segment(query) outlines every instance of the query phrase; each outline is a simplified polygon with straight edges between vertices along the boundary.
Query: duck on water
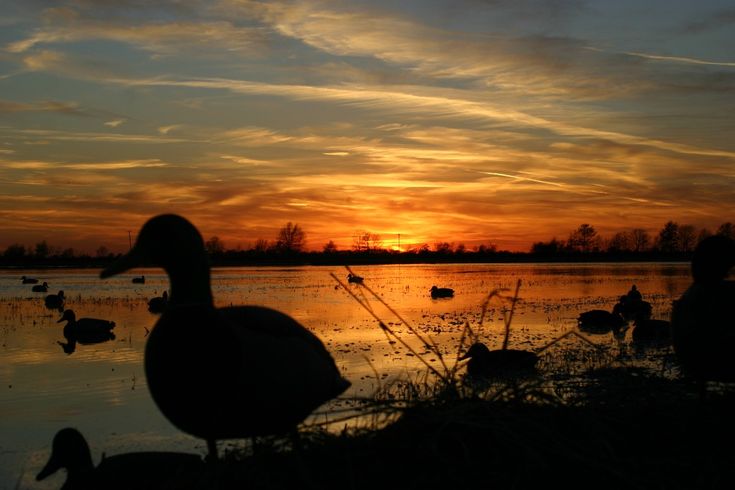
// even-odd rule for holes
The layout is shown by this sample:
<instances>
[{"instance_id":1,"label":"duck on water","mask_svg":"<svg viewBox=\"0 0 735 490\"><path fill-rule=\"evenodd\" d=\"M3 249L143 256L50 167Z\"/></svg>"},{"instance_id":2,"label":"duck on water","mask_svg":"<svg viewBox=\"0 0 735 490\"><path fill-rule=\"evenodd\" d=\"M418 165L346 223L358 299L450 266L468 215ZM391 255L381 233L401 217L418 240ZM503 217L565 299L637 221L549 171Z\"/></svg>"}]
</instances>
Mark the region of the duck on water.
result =
<instances>
[{"instance_id":1,"label":"duck on water","mask_svg":"<svg viewBox=\"0 0 735 490\"><path fill-rule=\"evenodd\" d=\"M63 331L63 335L67 339L67 343L57 342L67 354L74 353L77 343L84 345L95 344L105 342L109 340L114 340L116 336L112 332L115 326L115 322L101 319L91 318L83 318L77 319L73 310L67 309L56 323L66 322Z\"/></svg>"},{"instance_id":2,"label":"duck on water","mask_svg":"<svg viewBox=\"0 0 735 490\"><path fill-rule=\"evenodd\" d=\"M250 306L214 308L210 283L210 272L202 237L196 228L183 217L168 214L153 217L143 227L134 246L129 253L100 273L103 279L142 265L163 267L170 279L170 293L168 305L149 335L145 350L144 366L151 396L165 417L181 430L207 441L210 460L217 457L216 440L291 433L316 408L345 391L352 384L342 376L332 357L318 338L288 315L266 307Z\"/></svg>"},{"instance_id":3,"label":"duck on water","mask_svg":"<svg viewBox=\"0 0 735 490\"><path fill-rule=\"evenodd\" d=\"M193 454L169 452L141 452L121 454L103 458L95 468L89 446L81 433L73 428L65 428L57 432L53 440L51 454L45 466L36 476L37 481L43 480L62 469L66 470L66 482L61 486L62 490L83 489L149 489L172 488L189 488L185 483L191 483L191 478L203 469L203 462L200 456Z\"/></svg>"}]
</instances>

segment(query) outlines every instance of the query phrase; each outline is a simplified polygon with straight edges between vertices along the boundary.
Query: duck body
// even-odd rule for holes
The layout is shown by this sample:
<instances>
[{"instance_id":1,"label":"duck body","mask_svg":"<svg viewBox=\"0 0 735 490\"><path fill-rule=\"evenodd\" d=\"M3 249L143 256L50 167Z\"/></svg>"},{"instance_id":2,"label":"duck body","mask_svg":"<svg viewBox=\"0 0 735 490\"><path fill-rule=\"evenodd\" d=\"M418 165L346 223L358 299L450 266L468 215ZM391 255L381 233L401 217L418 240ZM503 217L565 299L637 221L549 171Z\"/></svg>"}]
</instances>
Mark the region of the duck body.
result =
<instances>
[{"instance_id":1,"label":"duck body","mask_svg":"<svg viewBox=\"0 0 735 490\"><path fill-rule=\"evenodd\" d=\"M53 309L62 310L65 302L64 290L60 290L57 294L51 294L46 296L44 300L45 306L49 309Z\"/></svg>"},{"instance_id":2,"label":"duck body","mask_svg":"<svg viewBox=\"0 0 735 490\"><path fill-rule=\"evenodd\" d=\"M38 279L25 276L21 276L22 284L36 284L40 281Z\"/></svg>"},{"instance_id":3,"label":"duck body","mask_svg":"<svg viewBox=\"0 0 735 490\"><path fill-rule=\"evenodd\" d=\"M211 457L216 458L215 440L284 433L292 430L317 407L342 393L351 385L343 378L332 357L318 338L289 316L272 309L258 306L214 308L210 285L209 267L201 236L191 223L177 215L161 215L149 220L140 232L138 240L130 253L101 273L103 279L142 264L162 266L169 276L171 285L168 305L149 335L145 350L145 370L151 395L164 416L183 431L207 440Z\"/></svg>"},{"instance_id":4,"label":"duck body","mask_svg":"<svg viewBox=\"0 0 735 490\"><path fill-rule=\"evenodd\" d=\"M434 285L430 291L431 296L433 299L442 298L449 298L454 296L454 290L450 288L440 288Z\"/></svg>"},{"instance_id":5,"label":"duck body","mask_svg":"<svg viewBox=\"0 0 735 490\"><path fill-rule=\"evenodd\" d=\"M71 354L75 351L77 343L84 345L88 345L102 343L110 340L114 340L115 336L112 330L115 326L115 322L106 320L91 318L83 318L77 319L73 310L66 310L57 323L66 322L63 330L63 334L68 343L58 342L66 354Z\"/></svg>"},{"instance_id":6,"label":"duck body","mask_svg":"<svg viewBox=\"0 0 735 490\"><path fill-rule=\"evenodd\" d=\"M212 440L288 433L324 402L342 393L350 384L342 379L334 362L320 341L289 316L272 309L256 306L246 306L215 309L183 305L171 305L157 322L148 339L145 352L145 371L152 397L163 414L182 431L207 440Z\"/></svg>"},{"instance_id":7,"label":"duck body","mask_svg":"<svg viewBox=\"0 0 735 490\"><path fill-rule=\"evenodd\" d=\"M73 310L67 309L56 323L67 322L64 327L64 336L68 338L73 337L80 343L93 343L100 341L108 340L115 337L111 331L115 326L115 322L101 319L91 318L83 318L77 319Z\"/></svg>"},{"instance_id":8,"label":"duck body","mask_svg":"<svg viewBox=\"0 0 735 490\"><path fill-rule=\"evenodd\" d=\"M581 313L578 317L578 325L580 330L587 333L597 333L601 334L619 330L626 324L625 320L619 313L615 312L611 313L606 310L599 309L595 309Z\"/></svg>"},{"instance_id":9,"label":"duck body","mask_svg":"<svg viewBox=\"0 0 735 490\"><path fill-rule=\"evenodd\" d=\"M31 287L32 292L47 292L48 290L48 284L44 281L41 285L37 284Z\"/></svg>"},{"instance_id":10,"label":"duck body","mask_svg":"<svg viewBox=\"0 0 735 490\"><path fill-rule=\"evenodd\" d=\"M141 275L143 276L138 277L134 277L132 280L132 283L139 284L144 284L145 282L145 276Z\"/></svg>"},{"instance_id":11,"label":"duck body","mask_svg":"<svg viewBox=\"0 0 735 490\"><path fill-rule=\"evenodd\" d=\"M360 276L350 273L347 275L348 283L362 284L364 280L364 278Z\"/></svg>"},{"instance_id":12,"label":"duck body","mask_svg":"<svg viewBox=\"0 0 735 490\"><path fill-rule=\"evenodd\" d=\"M93 463L89 446L81 433L72 428L66 428L59 431L54 438L51 455L46 465L36 476L36 480L41 481L61 469L66 469L67 478L61 490L132 489L193 488L192 480L201 474L204 469L202 458L195 454L168 452L140 452L123 454L106 457L95 467ZM189 486L180 486L188 482Z\"/></svg>"},{"instance_id":13,"label":"duck body","mask_svg":"<svg viewBox=\"0 0 735 490\"><path fill-rule=\"evenodd\" d=\"M525 374L529 374L535 372L535 367L539 359L537 354L529 351L512 349L505 349L491 350L485 345L481 343L474 343L468 350L459 360L470 359L467 365L467 374L472 378L487 378L512 375Z\"/></svg>"},{"instance_id":14,"label":"duck body","mask_svg":"<svg viewBox=\"0 0 735 490\"><path fill-rule=\"evenodd\" d=\"M669 321L657 319L640 319L635 321L632 333L632 339L634 343L653 344L668 344L671 340L671 324Z\"/></svg>"}]
</instances>

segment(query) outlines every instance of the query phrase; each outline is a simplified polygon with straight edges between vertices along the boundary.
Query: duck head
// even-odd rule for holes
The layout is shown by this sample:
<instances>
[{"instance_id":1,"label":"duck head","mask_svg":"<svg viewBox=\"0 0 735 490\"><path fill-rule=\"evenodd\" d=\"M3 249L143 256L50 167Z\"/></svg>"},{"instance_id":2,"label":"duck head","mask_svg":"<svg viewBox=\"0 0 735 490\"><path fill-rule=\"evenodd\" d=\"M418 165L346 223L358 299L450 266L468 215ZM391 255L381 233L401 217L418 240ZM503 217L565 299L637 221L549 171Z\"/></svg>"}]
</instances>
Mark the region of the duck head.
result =
<instances>
[{"instance_id":1,"label":"duck head","mask_svg":"<svg viewBox=\"0 0 735 490\"><path fill-rule=\"evenodd\" d=\"M59 323L66 321L71 322L75 322L76 320L75 314L73 310L69 309L68 309L63 312L62 317L56 322Z\"/></svg>"},{"instance_id":2,"label":"duck head","mask_svg":"<svg viewBox=\"0 0 735 490\"><path fill-rule=\"evenodd\" d=\"M706 283L718 282L726 278L730 270L735 264L735 241L728 237L721 235L715 235L703 239L697 246L692 257L691 268L693 278L695 282Z\"/></svg>"},{"instance_id":3,"label":"duck head","mask_svg":"<svg viewBox=\"0 0 735 490\"><path fill-rule=\"evenodd\" d=\"M129 252L100 273L102 279L119 274L139 266L158 266L165 270L171 280L171 301L183 303L212 301L209 283L209 265L202 237L198 230L185 218L172 214L164 214L152 218L146 222L140 231L133 247Z\"/></svg>"},{"instance_id":4,"label":"duck head","mask_svg":"<svg viewBox=\"0 0 735 490\"><path fill-rule=\"evenodd\" d=\"M53 474L61 468L67 468L67 481L72 480L81 473L90 471L94 468L89 447L86 441L80 432L72 428L66 428L61 430L55 435L52 445L52 453L47 463L44 467L37 475L35 480L40 481Z\"/></svg>"},{"instance_id":5,"label":"duck head","mask_svg":"<svg viewBox=\"0 0 735 490\"><path fill-rule=\"evenodd\" d=\"M484 344L479 342L471 345L465 354L458 359L462 360L474 357L485 355L490 352L488 347Z\"/></svg>"}]
</instances>

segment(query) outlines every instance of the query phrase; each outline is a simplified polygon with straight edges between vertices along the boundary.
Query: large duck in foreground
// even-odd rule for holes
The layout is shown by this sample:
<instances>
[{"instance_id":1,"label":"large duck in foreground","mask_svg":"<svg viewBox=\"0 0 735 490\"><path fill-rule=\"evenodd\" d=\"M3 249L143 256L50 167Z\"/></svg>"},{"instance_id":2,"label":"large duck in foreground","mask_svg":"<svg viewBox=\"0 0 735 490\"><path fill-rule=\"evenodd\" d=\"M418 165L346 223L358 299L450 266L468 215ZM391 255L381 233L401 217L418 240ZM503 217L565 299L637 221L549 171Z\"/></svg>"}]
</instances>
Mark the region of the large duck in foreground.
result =
<instances>
[{"instance_id":1,"label":"large duck in foreground","mask_svg":"<svg viewBox=\"0 0 735 490\"><path fill-rule=\"evenodd\" d=\"M673 305L671 320L672 341L676 355L683 369L702 382L709 380L735 381L735 365L732 354L732 348L735 342L735 282L727 279L730 270L735 264L735 241L725 236L716 235L703 239L696 248L692 258L691 269L693 283Z\"/></svg>"},{"instance_id":2,"label":"large duck in foreground","mask_svg":"<svg viewBox=\"0 0 735 490\"><path fill-rule=\"evenodd\" d=\"M152 397L163 414L178 428L207 441L211 460L216 458L216 440L259 436L292 432L314 409L345 391L351 384L341 376L332 357L318 338L289 316L269 308L257 306L214 308L210 283L210 272L202 237L190 222L178 215L160 215L149 220L143 227L131 251L101 273L103 279L141 265L161 266L170 278L170 295L168 305L151 332L145 349L145 372Z\"/></svg>"}]
</instances>

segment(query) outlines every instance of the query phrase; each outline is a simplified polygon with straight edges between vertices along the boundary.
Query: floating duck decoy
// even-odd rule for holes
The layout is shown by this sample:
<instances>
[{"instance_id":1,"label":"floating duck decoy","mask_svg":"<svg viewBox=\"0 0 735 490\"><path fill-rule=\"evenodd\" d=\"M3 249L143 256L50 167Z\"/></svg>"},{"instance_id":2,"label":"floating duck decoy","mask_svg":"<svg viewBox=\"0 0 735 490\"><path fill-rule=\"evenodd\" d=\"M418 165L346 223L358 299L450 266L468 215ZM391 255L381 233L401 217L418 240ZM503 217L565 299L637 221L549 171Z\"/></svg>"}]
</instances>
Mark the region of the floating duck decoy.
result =
<instances>
[{"instance_id":1,"label":"floating duck decoy","mask_svg":"<svg viewBox=\"0 0 735 490\"><path fill-rule=\"evenodd\" d=\"M348 273L347 279L349 284L350 283L362 284L364 280L364 278L360 276L350 273Z\"/></svg>"},{"instance_id":2,"label":"floating duck decoy","mask_svg":"<svg viewBox=\"0 0 735 490\"><path fill-rule=\"evenodd\" d=\"M42 284L32 286L32 292L47 292L48 290L48 286L47 282L43 282Z\"/></svg>"},{"instance_id":3,"label":"floating duck decoy","mask_svg":"<svg viewBox=\"0 0 735 490\"><path fill-rule=\"evenodd\" d=\"M23 285L24 284L36 284L40 281L38 279L25 276L23 276L21 277Z\"/></svg>"},{"instance_id":4,"label":"floating duck decoy","mask_svg":"<svg viewBox=\"0 0 735 490\"><path fill-rule=\"evenodd\" d=\"M627 321L635 321L639 319L647 319L651 317L652 311L652 306L649 302L638 299L631 299L630 292L626 295L621 296L619 302L613 307L613 313L617 313Z\"/></svg>"},{"instance_id":5,"label":"floating duck decoy","mask_svg":"<svg viewBox=\"0 0 735 490\"><path fill-rule=\"evenodd\" d=\"M168 305L149 335L145 351L145 371L150 392L159 409L179 429L207 441L210 459L217 459L216 440L291 433L316 408L345 391L351 383L343 378L332 357L317 337L289 316L270 308L255 306L214 308L210 283L210 271L202 237L190 222L178 215L160 215L149 220L143 227L134 246L129 253L100 273L102 279L141 265L161 266L169 275L171 292Z\"/></svg>"},{"instance_id":6,"label":"floating duck decoy","mask_svg":"<svg viewBox=\"0 0 735 490\"><path fill-rule=\"evenodd\" d=\"M504 349L490 350L485 344L478 342L471 345L465 354L458 359L460 360L469 359L467 366L467 374L472 378L478 379L523 374L529 374L535 371L535 367L539 359L537 354L529 351L512 349Z\"/></svg>"},{"instance_id":7,"label":"floating duck decoy","mask_svg":"<svg viewBox=\"0 0 735 490\"><path fill-rule=\"evenodd\" d=\"M162 313L166 306L168 302L168 292L164 291L161 296L151 298L148 303L148 311L157 314Z\"/></svg>"},{"instance_id":8,"label":"floating duck decoy","mask_svg":"<svg viewBox=\"0 0 735 490\"><path fill-rule=\"evenodd\" d=\"M639 319L634 322L634 327L632 331L632 339L634 343L645 344L650 344L661 345L670 343L671 339L671 324L669 321L657 319Z\"/></svg>"},{"instance_id":9,"label":"floating duck decoy","mask_svg":"<svg viewBox=\"0 0 735 490\"><path fill-rule=\"evenodd\" d=\"M77 343L84 345L95 344L104 342L116 339L112 330L115 326L115 322L111 321L93 318L83 318L77 319L73 310L67 309L56 323L67 322L63 330L63 335L67 339L67 343L57 342L67 354L74 353Z\"/></svg>"},{"instance_id":10,"label":"floating duck decoy","mask_svg":"<svg viewBox=\"0 0 735 490\"><path fill-rule=\"evenodd\" d=\"M64 291L60 290L57 294L51 294L46 296L44 301L45 305L48 309L53 309L62 310L64 305L65 300Z\"/></svg>"},{"instance_id":11,"label":"floating duck decoy","mask_svg":"<svg viewBox=\"0 0 735 490\"><path fill-rule=\"evenodd\" d=\"M612 313L601 309L595 309L581 313L578 317L578 326L581 331L588 333L601 334L618 331L628 322L617 312Z\"/></svg>"},{"instance_id":12,"label":"floating duck decoy","mask_svg":"<svg viewBox=\"0 0 735 490\"><path fill-rule=\"evenodd\" d=\"M725 236L716 235L703 239L696 248L692 258L691 267L693 283L673 305L671 319L672 342L676 356L683 370L698 379L702 388L706 381L735 381L735 364L732 359L732 346L735 340L735 335L732 328L735 323L735 282L726 279L730 270L735 264L735 241Z\"/></svg>"},{"instance_id":13,"label":"floating duck decoy","mask_svg":"<svg viewBox=\"0 0 735 490\"><path fill-rule=\"evenodd\" d=\"M450 288L440 288L434 285L430 291L431 296L433 299L440 298L446 298L453 297L454 293L454 290Z\"/></svg>"},{"instance_id":14,"label":"floating duck decoy","mask_svg":"<svg viewBox=\"0 0 735 490\"><path fill-rule=\"evenodd\" d=\"M205 468L201 457L195 454L168 452L140 452L115 455L103 458L95 468L88 444L80 432L72 428L66 428L57 432L53 440L50 458L44 467L36 476L36 480L40 481L55 473L60 469L66 469L67 478L61 490L86 489L107 489L111 490L130 489L192 488L197 487L196 483Z\"/></svg>"},{"instance_id":15,"label":"floating duck decoy","mask_svg":"<svg viewBox=\"0 0 735 490\"><path fill-rule=\"evenodd\" d=\"M143 275L139 277L135 277L132 279L132 283L139 284L144 284L145 282L145 276Z\"/></svg>"}]
</instances>

